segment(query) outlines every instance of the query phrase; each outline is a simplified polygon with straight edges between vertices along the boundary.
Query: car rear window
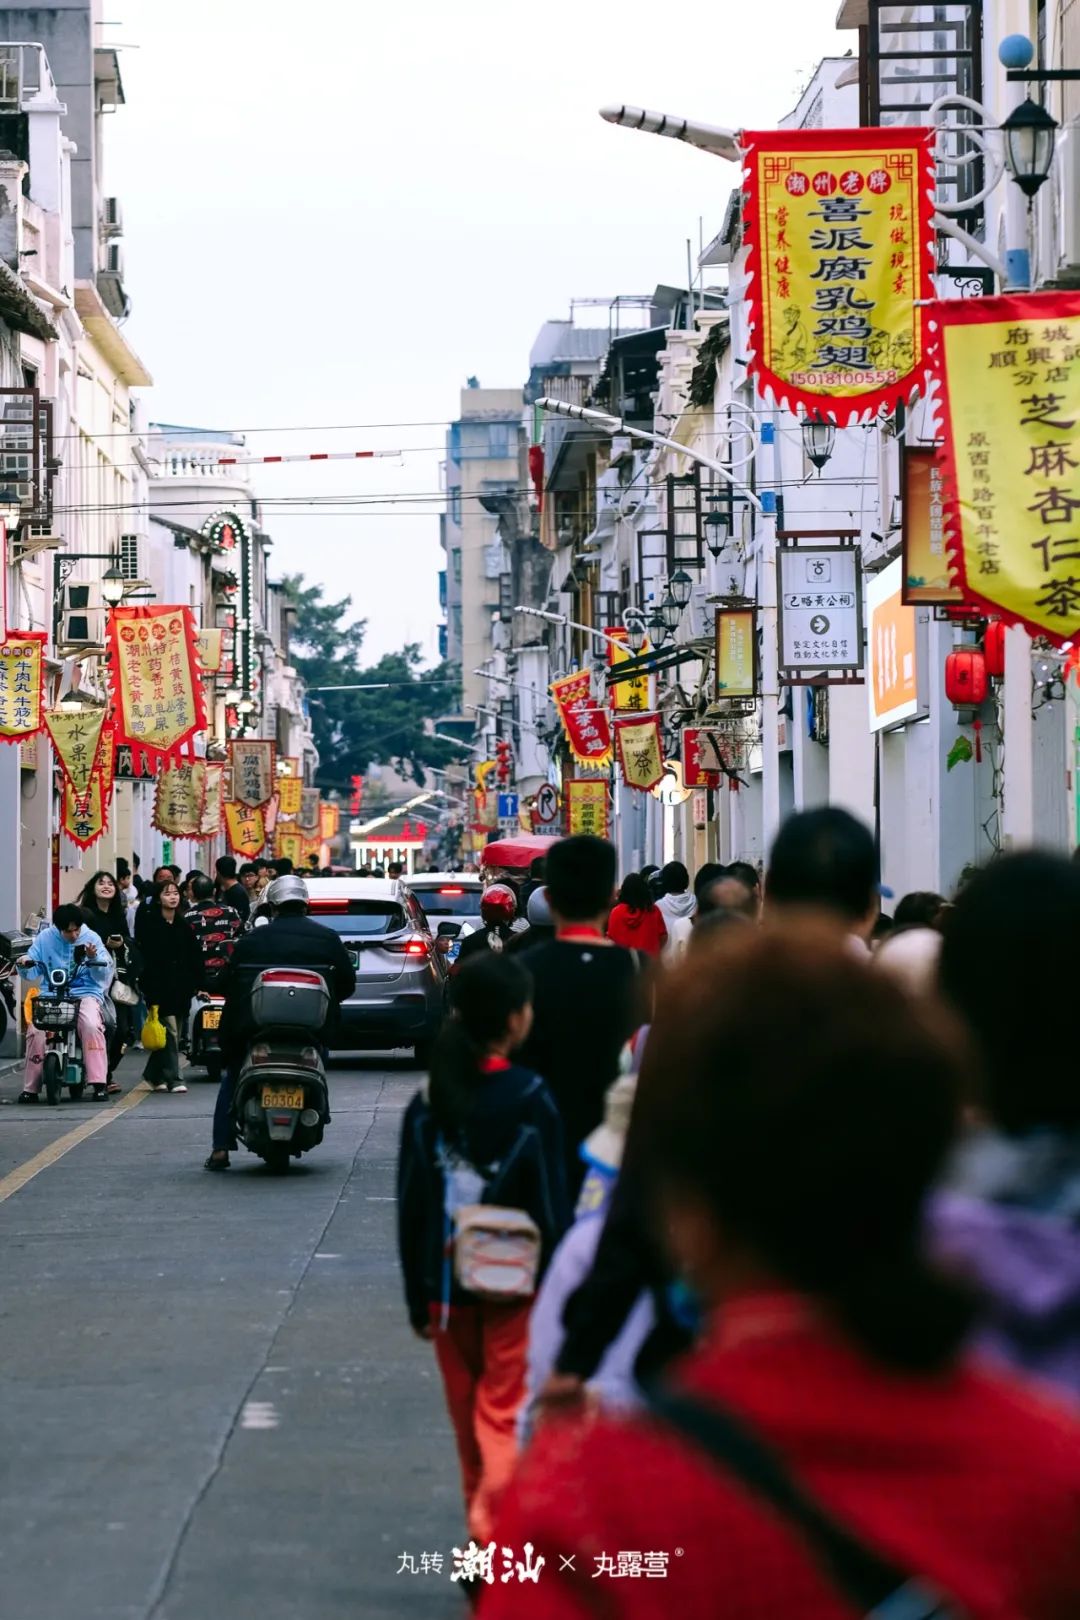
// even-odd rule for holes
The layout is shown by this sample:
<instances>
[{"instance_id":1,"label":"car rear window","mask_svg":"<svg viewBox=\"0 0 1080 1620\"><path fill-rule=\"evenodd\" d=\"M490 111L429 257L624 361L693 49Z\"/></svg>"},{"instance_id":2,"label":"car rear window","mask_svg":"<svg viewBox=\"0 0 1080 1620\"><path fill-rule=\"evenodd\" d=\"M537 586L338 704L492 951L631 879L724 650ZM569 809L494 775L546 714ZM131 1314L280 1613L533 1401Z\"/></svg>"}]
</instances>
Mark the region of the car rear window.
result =
<instances>
[{"instance_id":1,"label":"car rear window","mask_svg":"<svg viewBox=\"0 0 1080 1620\"><path fill-rule=\"evenodd\" d=\"M481 889L464 889L460 886L448 885L444 887L424 887L414 886L413 891L428 917L462 917L479 915Z\"/></svg>"},{"instance_id":2,"label":"car rear window","mask_svg":"<svg viewBox=\"0 0 1080 1620\"><path fill-rule=\"evenodd\" d=\"M393 901L343 899L314 902L311 907L312 919L349 938L377 937L398 932L409 926L403 906Z\"/></svg>"}]
</instances>

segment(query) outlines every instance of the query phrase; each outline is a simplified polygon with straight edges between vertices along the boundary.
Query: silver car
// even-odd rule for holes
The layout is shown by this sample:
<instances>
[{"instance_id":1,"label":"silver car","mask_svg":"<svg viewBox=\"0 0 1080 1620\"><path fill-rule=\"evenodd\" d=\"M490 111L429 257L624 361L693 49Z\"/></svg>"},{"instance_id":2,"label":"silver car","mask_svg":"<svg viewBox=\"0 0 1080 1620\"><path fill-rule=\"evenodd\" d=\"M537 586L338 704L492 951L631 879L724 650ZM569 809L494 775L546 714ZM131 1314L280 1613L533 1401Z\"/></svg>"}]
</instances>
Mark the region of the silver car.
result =
<instances>
[{"instance_id":1,"label":"silver car","mask_svg":"<svg viewBox=\"0 0 1080 1620\"><path fill-rule=\"evenodd\" d=\"M426 1061L430 1045L443 1019L448 970L421 904L404 884L396 880L314 877L308 880L311 917L340 935L356 967L357 983L353 995L341 1005L336 1047L341 1050L378 1050L413 1046L418 1062Z\"/></svg>"},{"instance_id":2,"label":"silver car","mask_svg":"<svg viewBox=\"0 0 1080 1620\"><path fill-rule=\"evenodd\" d=\"M445 940L446 960L450 965L455 961L460 951L462 940L471 932L483 929L484 925L480 910L480 901L485 885L477 874L418 873L405 880L413 894L418 898L437 936Z\"/></svg>"}]
</instances>

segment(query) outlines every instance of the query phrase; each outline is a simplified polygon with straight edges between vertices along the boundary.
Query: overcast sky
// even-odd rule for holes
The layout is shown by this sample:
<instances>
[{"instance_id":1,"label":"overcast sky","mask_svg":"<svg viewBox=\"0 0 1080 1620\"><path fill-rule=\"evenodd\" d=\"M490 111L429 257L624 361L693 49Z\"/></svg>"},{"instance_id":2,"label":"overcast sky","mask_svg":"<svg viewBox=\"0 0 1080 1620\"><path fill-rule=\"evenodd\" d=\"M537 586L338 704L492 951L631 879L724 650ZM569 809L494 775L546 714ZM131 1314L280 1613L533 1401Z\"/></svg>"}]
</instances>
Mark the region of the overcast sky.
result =
<instances>
[{"instance_id":1,"label":"overcast sky","mask_svg":"<svg viewBox=\"0 0 1080 1620\"><path fill-rule=\"evenodd\" d=\"M821 55L846 53L856 40L833 29L839 0L684 0L670 7L647 0L550 0L538 9L517 0L324 0L312 9L313 30L292 0L111 0L102 41L119 45L127 104L106 127L106 189L124 204L126 277L134 308L126 332L155 377L149 411L153 419L249 431L252 453L378 448L408 450L400 460L268 468L258 477L278 573L300 570L366 617L371 658L415 639L432 659L436 650L439 480L445 430L468 375L488 386L521 386L540 323L568 315L571 298L650 293L658 282L686 285L686 239L716 234L736 171L718 158L602 123L598 107L620 101L736 127L769 127L791 108ZM431 497L330 515L304 501L383 495Z\"/></svg>"}]
</instances>

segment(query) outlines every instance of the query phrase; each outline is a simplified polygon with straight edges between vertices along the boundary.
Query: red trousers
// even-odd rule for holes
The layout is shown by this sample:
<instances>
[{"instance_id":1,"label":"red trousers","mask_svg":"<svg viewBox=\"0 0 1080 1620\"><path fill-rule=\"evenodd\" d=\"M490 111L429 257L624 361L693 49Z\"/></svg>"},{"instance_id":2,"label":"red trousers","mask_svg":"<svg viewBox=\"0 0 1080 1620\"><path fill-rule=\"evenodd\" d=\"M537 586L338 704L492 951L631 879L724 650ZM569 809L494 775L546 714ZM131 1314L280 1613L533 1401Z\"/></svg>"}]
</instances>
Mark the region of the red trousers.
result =
<instances>
[{"instance_id":1,"label":"red trousers","mask_svg":"<svg viewBox=\"0 0 1080 1620\"><path fill-rule=\"evenodd\" d=\"M450 1308L447 1326L440 1329L441 1306L430 1307L435 1349L456 1438L464 1490L469 1535L482 1547L490 1541L499 1501L515 1469L518 1452L516 1425L525 1390L528 1326L532 1301L511 1305L480 1301Z\"/></svg>"}]
</instances>

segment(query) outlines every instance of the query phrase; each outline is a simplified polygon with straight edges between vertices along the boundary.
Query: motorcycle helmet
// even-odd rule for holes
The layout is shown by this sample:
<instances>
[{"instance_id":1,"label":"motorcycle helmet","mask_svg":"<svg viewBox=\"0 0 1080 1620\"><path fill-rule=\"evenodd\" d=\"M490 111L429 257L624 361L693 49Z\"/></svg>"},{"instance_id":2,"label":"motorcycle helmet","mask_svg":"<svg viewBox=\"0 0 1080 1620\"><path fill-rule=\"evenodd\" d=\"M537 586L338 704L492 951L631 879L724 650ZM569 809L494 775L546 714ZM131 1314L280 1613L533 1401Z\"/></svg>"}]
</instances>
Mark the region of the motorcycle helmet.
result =
<instances>
[{"instance_id":1,"label":"motorcycle helmet","mask_svg":"<svg viewBox=\"0 0 1080 1620\"><path fill-rule=\"evenodd\" d=\"M530 925L537 927L554 927L554 920L547 897L546 887L532 890L527 903L527 915Z\"/></svg>"},{"instance_id":2,"label":"motorcycle helmet","mask_svg":"<svg viewBox=\"0 0 1080 1620\"><path fill-rule=\"evenodd\" d=\"M490 928L501 924L508 925L514 920L517 912L517 901L513 890L506 884L496 883L489 886L481 895L480 910L484 923Z\"/></svg>"},{"instance_id":3,"label":"motorcycle helmet","mask_svg":"<svg viewBox=\"0 0 1080 1620\"><path fill-rule=\"evenodd\" d=\"M275 907L291 902L309 903L309 891L302 878L294 874L286 874L275 879L267 888L265 898L268 904Z\"/></svg>"}]
</instances>

